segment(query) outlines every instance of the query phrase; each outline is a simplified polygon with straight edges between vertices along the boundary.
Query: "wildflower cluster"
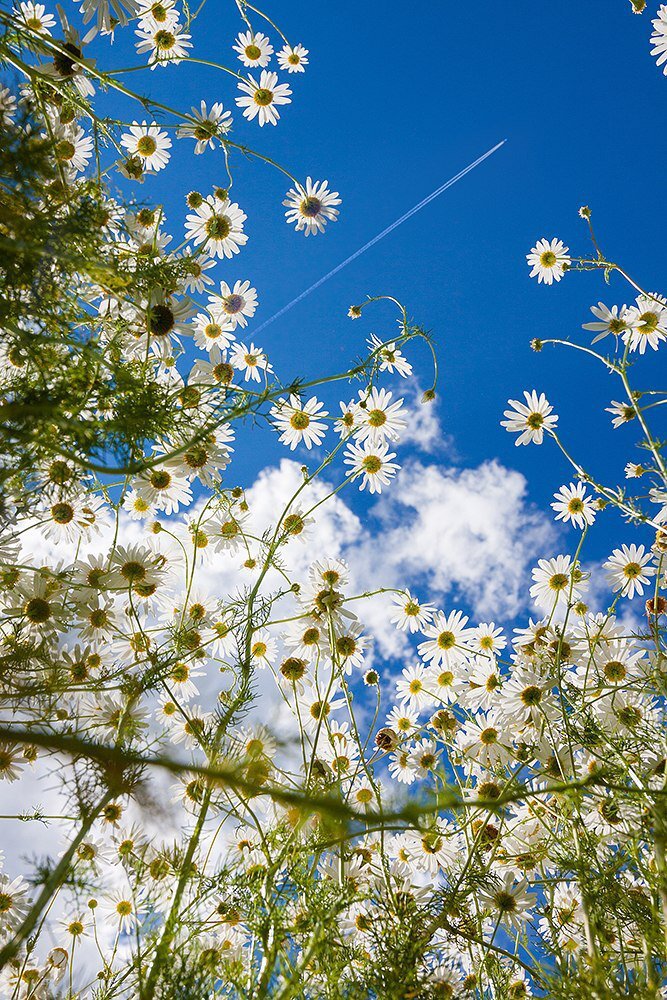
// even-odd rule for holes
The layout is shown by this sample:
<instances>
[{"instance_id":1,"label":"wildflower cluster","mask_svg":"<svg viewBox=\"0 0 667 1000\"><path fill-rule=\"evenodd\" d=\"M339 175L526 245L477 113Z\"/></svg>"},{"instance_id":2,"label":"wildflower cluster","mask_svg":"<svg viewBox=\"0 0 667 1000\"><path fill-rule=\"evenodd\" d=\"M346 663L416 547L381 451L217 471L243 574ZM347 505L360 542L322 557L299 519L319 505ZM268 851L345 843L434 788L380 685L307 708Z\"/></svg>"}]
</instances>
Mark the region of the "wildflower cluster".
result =
<instances>
[{"instance_id":1,"label":"wildflower cluster","mask_svg":"<svg viewBox=\"0 0 667 1000\"><path fill-rule=\"evenodd\" d=\"M555 407L535 388L508 402L503 425L522 445L553 445L569 471L550 504L572 540L566 551L536 559L524 604L536 610L512 629L386 584L372 565L362 578L319 527L319 509L347 488L369 495L400 487L401 448L415 420L413 342L431 343L396 300L379 296L349 309L353 320L380 301L399 310L395 336L369 335L365 357L350 369L308 382L276 374L269 352L252 338L262 287L217 273L247 245L246 212L231 196L235 151L260 156L232 139L233 105L252 123L276 125L291 99L291 81L308 66L308 49L253 29L250 4L238 3L243 25L230 49L238 57L237 96L180 113L137 94L83 51L130 30L149 68L172 74L191 59L198 18L185 6L141 0L83 0L84 39L59 9L60 27L44 5L24 1L2 19L1 58L22 80L0 92L8 172L2 314L2 533L0 549L0 780L15 820L47 830L48 852L20 871L15 848L0 876L0 991L10 998L386 998L659 997L665 977L667 918L665 767L667 480L663 444L649 425L666 394L630 387L631 364L651 362L667 338L667 298L640 288L596 247L593 258L575 258L560 240L540 240L527 256L532 276L551 286L570 271L619 272L633 287L633 305L592 306L595 322L583 324L610 353L574 341L539 340L585 351L619 381L610 409L615 427L633 421L644 460L626 464L626 485L609 485L591 474L562 439ZM193 155L220 155L225 186L186 194L183 244L173 249L163 209L128 199L126 187L166 169L181 139ZM234 456L268 428L276 443L307 461L286 495L267 498L233 480ZM306 236L321 234L338 215L339 194L309 177L282 200L287 221ZM596 521L620 511L629 532L598 566L584 547ZM142 111L125 123L98 116L95 101L100 88L139 101ZM399 659L381 656L388 634L401 649ZM116 195L103 179L115 166L122 183Z\"/></svg>"}]
</instances>

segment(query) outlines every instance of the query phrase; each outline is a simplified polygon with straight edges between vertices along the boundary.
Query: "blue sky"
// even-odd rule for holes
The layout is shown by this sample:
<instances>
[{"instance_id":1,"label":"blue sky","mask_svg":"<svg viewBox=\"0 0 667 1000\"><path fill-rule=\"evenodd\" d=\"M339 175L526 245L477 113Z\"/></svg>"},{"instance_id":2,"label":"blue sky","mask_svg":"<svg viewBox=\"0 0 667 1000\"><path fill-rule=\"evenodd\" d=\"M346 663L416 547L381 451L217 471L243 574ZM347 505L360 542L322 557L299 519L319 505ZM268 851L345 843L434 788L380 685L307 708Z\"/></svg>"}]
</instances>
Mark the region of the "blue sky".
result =
<instances>
[{"instance_id":1,"label":"blue sky","mask_svg":"<svg viewBox=\"0 0 667 1000\"><path fill-rule=\"evenodd\" d=\"M413 2L407 18L404 3L339 3L336 8L293 0L270 10L292 42L301 41L311 50L307 74L289 79L295 92L276 129L245 122L234 107L234 81L208 68L189 65L129 75L128 82L180 107L220 99L235 111L235 138L284 163L299 177L327 178L343 198L340 220L322 237L306 240L283 222L284 178L261 162L241 163L234 185L234 197L248 213L249 242L239 256L217 268L218 279L250 278L260 291L256 326L455 172L503 137L509 141L494 157L261 334L259 339L282 378L341 370L361 353L369 330L388 335L393 328L393 312L382 307L358 324L345 319L347 307L367 294L390 293L404 302L411 316L434 333L441 366L438 412L453 449L436 459L469 467L493 457L528 476L531 498L543 508L570 474L553 447L519 449L499 425L506 400L534 387L545 391L559 414L564 440L587 445L578 453L598 476L621 482L625 461L642 455L632 448L634 427L612 432L604 406L620 391L596 362L560 348L532 353L530 338L560 336L586 344L591 337L579 328L597 299L620 303L630 298L619 279L606 288L600 275L570 275L550 289L529 280L524 256L539 237L558 235L577 253L589 251L586 229L576 213L582 203L592 206L598 236L610 259L618 259L645 288L662 291L662 227L656 222L664 216L667 83L649 54L650 12L634 17L626 0L594 0L550 6L514 2L477 8L466 4ZM165 204L169 229L179 241L183 230L183 196L193 185L205 192L225 179L220 152L193 158L190 144L179 142L170 168L135 191ZM239 24L234 8L209 1L193 29L194 55L238 67L229 44ZM267 431L252 448L237 450L234 476L245 482L285 451ZM602 557L619 538L618 522L608 518L589 541L589 557ZM653 352L636 366L644 386L660 386L666 366ZM418 349L412 358L428 380L428 357ZM635 540L627 527L622 540Z\"/></svg>"}]
</instances>

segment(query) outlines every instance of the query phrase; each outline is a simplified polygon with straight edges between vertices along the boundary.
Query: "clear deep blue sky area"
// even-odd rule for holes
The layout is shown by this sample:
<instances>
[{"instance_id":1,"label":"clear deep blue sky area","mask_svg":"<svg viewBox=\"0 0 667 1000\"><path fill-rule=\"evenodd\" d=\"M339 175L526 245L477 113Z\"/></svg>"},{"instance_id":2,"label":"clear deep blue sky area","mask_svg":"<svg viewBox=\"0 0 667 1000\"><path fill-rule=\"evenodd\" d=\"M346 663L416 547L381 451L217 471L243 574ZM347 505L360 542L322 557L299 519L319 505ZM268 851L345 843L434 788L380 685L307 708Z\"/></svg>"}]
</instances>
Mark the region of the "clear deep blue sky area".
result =
<instances>
[{"instance_id":1,"label":"clear deep blue sky area","mask_svg":"<svg viewBox=\"0 0 667 1000\"><path fill-rule=\"evenodd\" d=\"M663 221L667 202L667 83L649 53L650 13L634 17L626 0L566 0L552 6L512 0L489 4L341 0L335 5L287 0L269 10L288 36L311 50L307 74L288 78L295 94L276 129L245 122L234 105L234 80L207 68L189 65L130 75L127 81L181 107L220 99L235 112L235 138L284 163L299 177L327 178L343 199L340 218L323 237L307 240L284 224L284 177L260 162L243 163L233 187L234 199L249 211L249 242L238 257L218 268L218 277L251 279L260 292L259 324L458 170L502 138L508 143L490 160L261 334L259 339L282 377L338 370L360 354L369 329L390 333L394 315L385 309L357 324L346 319L347 306L368 294L391 293L405 303L411 316L434 332L441 364L439 406L444 432L455 440L457 462L466 467L494 457L528 475L532 498L542 506L570 475L553 447L515 449L514 439L499 426L506 400L534 387L545 391L560 414L560 428L567 441L586 432L589 442L585 457L597 474L621 481L631 428L613 432L604 409L611 397L611 379L588 358L555 348L536 355L529 347L530 338L558 336L588 343L591 335L580 330L592 303L630 300L619 279L606 289L600 275L570 275L551 289L529 280L524 256L539 237L560 236L576 254L589 252L586 229L576 213L581 204L591 205L601 246L646 288L666 292ZM191 144L181 143L170 167L137 192L165 203L169 229L179 242L183 232L183 196L193 184L205 192L225 178L220 152L192 159ZM239 22L232 4L210 0L194 28L195 55L240 67L229 45ZM236 478L250 481L258 469L285 452L267 431L262 447L236 452ZM638 367L647 386L665 384L664 352L645 357ZM591 548L603 555L610 539L602 526Z\"/></svg>"}]
</instances>

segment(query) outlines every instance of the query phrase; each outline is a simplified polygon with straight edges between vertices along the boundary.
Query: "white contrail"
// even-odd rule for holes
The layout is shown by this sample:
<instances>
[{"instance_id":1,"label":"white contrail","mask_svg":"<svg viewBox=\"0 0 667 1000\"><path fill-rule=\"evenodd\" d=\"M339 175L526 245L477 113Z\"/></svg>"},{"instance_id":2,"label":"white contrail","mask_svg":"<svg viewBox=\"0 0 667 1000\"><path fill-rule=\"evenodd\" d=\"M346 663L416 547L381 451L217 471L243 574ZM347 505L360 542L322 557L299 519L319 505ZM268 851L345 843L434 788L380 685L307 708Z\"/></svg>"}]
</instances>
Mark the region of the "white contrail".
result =
<instances>
[{"instance_id":1,"label":"white contrail","mask_svg":"<svg viewBox=\"0 0 667 1000\"><path fill-rule=\"evenodd\" d=\"M504 145L507 140L502 140L440 186L430 194L326 274L291 301L262 323L253 332L253 337L300 302L315 290L381 240L473 170Z\"/></svg>"}]
</instances>

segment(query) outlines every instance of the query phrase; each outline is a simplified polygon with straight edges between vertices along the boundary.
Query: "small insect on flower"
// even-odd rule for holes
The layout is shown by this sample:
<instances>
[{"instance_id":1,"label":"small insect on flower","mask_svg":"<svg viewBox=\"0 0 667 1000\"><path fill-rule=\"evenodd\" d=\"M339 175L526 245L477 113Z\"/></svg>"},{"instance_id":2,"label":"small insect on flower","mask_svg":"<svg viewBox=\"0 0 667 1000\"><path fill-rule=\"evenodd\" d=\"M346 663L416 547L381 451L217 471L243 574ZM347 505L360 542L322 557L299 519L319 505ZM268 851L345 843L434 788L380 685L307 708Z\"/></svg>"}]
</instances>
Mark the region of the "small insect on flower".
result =
<instances>
[{"instance_id":1,"label":"small insect on flower","mask_svg":"<svg viewBox=\"0 0 667 1000\"><path fill-rule=\"evenodd\" d=\"M531 268L530 277L537 277L539 283L551 284L555 281L559 281L572 262L568 252L568 248L558 239L547 240L541 238L526 257L528 264Z\"/></svg>"},{"instance_id":2,"label":"small insect on flower","mask_svg":"<svg viewBox=\"0 0 667 1000\"><path fill-rule=\"evenodd\" d=\"M628 545L623 544L620 548L615 549L610 557L603 565L608 572L608 580L614 592L620 591L622 596L632 599L637 593L640 597L643 593L644 586L648 585L650 577L655 576L656 570L654 566L649 565L652 559L651 552L646 553L643 545L638 546L634 544Z\"/></svg>"},{"instance_id":3,"label":"small insect on flower","mask_svg":"<svg viewBox=\"0 0 667 1000\"><path fill-rule=\"evenodd\" d=\"M277 59L281 69L290 73L305 73L305 67L309 61L307 57L309 51L301 44L292 47L286 44L281 51L277 53Z\"/></svg>"},{"instance_id":4,"label":"small insect on flower","mask_svg":"<svg viewBox=\"0 0 667 1000\"><path fill-rule=\"evenodd\" d=\"M259 83L250 75L247 82L243 81L238 84L238 88L246 95L235 99L237 106L243 109L243 116L250 121L258 117L260 128L267 124L276 125L280 116L277 106L291 103L291 89L288 84L278 84L278 77L276 73L262 70Z\"/></svg>"},{"instance_id":5,"label":"small insect on flower","mask_svg":"<svg viewBox=\"0 0 667 1000\"><path fill-rule=\"evenodd\" d=\"M504 415L507 419L501 422L501 426L505 427L509 433L519 433L515 445L526 445L532 442L539 445L543 442L544 431L553 432L558 420L558 416L552 414L553 408L548 402L543 392L538 396L536 390L530 392L524 391L525 404L517 400L508 400L509 405L514 409L504 411Z\"/></svg>"},{"instance_id":6,"label":"small insect on flower","mask_svg":"<svg viewBox=\"0 0 667 1000\"><path fill-rule=\"evenodd\" d=\"M383 487L387 485L401 467L391 460L396 457L395 453L390 453L386 442L373 443L368 440L362 446L351 443L346 447L344 462L351 467L350 480L354 480L361 476L360 490L363 491L368 486L370 494L381 493Z\"/></svg>"},{"instance_id":7,"label":"small insect on flower","mask_svg":"<svg viewBox=\"0 0 667 1000\"><path fill-rule=\"evenodd\" d=\"M315 235L325 230L326 224L330 221L336 221L340 211L334 206L341 204L341 200L337 192L333 192L328 189L328 181L314 182L309 176L304 187L300 185L289 190L282 204L289 210L284 214L289 225L294 224L297 231L304 231L306 236Z\"/></svg>"},{"instance_id":8,"label":"small insect on flower","mask_svg":"<svg viewBox=\"0 0 667 1000\"><path fill-rule=\"evenodd\" d=\"M563 520L573 524L581 529L593 523L597 512L593 499L586 494L586 489L583 483L570 483L569 487L564 485L554 495L555 502L550 505L556 513L555 520Z\"/></svg>"}]
</instances>

